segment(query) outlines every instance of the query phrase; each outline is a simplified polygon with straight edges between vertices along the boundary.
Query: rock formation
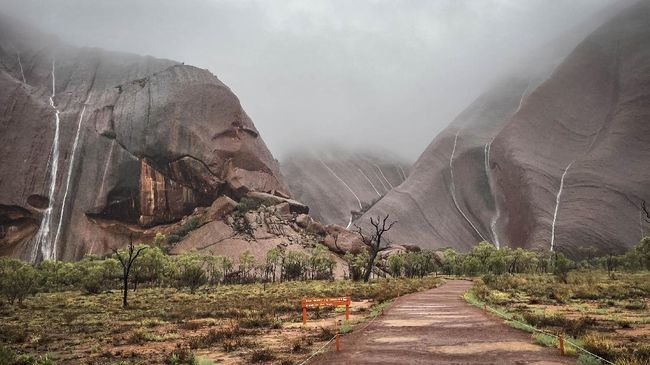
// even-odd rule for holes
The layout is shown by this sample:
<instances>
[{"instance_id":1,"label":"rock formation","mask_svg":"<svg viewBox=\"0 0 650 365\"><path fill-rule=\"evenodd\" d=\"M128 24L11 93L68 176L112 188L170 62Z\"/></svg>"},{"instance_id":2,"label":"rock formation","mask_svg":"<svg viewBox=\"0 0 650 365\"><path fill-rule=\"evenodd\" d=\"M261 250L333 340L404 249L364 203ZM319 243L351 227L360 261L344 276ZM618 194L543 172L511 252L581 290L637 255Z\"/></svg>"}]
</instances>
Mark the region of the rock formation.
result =
<instances>
[{"instance_id":1,"label":"rock formation","mask_svg":"<svg viewBox=\"0 0 650 365\"><path fill-rule=\"evenodd\" d=\"M352 222L388 192L402 183L409 176L410 166L406 162L385 150L357 153L335 148L329 150L301 151L294 151L281 165L282 172L285 177L291 192L298 200L307 204L310 208L310 214L317 220L327 224L335 224L345 227L351 227Z\"/></svg>"},{"instance_id":2,"label":"rock formation","mask_svg":"<svg viewBox=\"0 0 650 365\"><path fill-rule=\"evenodd\" d=\"M87 253L100 253L138 237L149 227L178 221L198 207L209 206L217 198L224 195L237 199L253 191L288 197L288 189L282 181L279 169L252 122L231 90L208 71L173 61L113 52L92 48L75 48L4 16L0 20L0 219L0 255L11 255L31 260L50 259L75 259Z\"/></svg>"},{"instance_id":3,"label":"rock formation","mask_svg":"<svg viewBox=\"0 0 650 365\"><path fill-rule=\"evenodd\" d=\"M585 248L605 252L622 250L638 242L648 228L641 216L641 202L650 199L650 175L644 167L650 156L650 133L647 122L650 116L650 2L642 1L609 20L586 38L566 57L560 53L561 64L545 71L543 67L528 72L523 68L488 91L462 113L431 144L418 160L406 182L394 189L368 211L361 221L369 215L390 214L400 222L388 235L393 241L415 243L424 247L453 247L467 249L479 241L487 240L503 246L560 250L579 257Z\"/></svg>"}]
</instances>

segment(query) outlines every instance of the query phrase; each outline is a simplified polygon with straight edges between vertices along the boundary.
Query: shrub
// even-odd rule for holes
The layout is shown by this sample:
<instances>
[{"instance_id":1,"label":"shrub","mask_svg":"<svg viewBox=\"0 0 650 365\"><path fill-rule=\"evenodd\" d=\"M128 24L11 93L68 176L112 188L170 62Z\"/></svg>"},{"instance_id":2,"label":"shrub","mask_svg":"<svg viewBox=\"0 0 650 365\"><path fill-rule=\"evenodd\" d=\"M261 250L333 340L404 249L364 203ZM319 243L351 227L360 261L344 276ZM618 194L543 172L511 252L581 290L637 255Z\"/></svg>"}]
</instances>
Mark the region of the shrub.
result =
<instances>
[{"instance_id":1,"label":"shrub","mask_svg":"<svg viewBox=\"0 0 650 365\"><path fill-rule=\"evenodd\" d=\"M265 362L273 360L275 357L270 349L266 348L261 348L263 349L257 349L252 352L251 357L251 361L254 363L261 362Z\"/></svg>"},{"instance_id":2,"label":"shrub","mask_svg":"<svg viewBox=\"0 0 650 365\"><path fill-rule=\"evenodd\" d=\"M190 348L194 349L199 348L204 348L209 347L216 343L220 342L224 342L226 340L234 340L238 338L243 335L243 333L237 324L234 326L221 329L211 329L204 335L200 336L190 339Z\"/></svg>"},{"instance_id":3,"label":"shrub","mask_svg":"<svg viewBox=\"0 0 650 365\"><path fill-rule=\"evenodd\" d=\"M247 197L243 197L238 203L235 208L236 213L242 215L247 212L254 210L256 210L264 203L260 200Z\"/></svg>"},{"instance_id":4,"label":"shrub","mask_svg":"<svg viewBox=\"0 0 650 365\"><path fill-rule=\"evenodd\" d=\"M0 345L0 364L14 364L15 360L16 360L16 354L9 348L1 344Z\"/></svg>"},{"instance_id":5,"label":"shrub","mask_svg":"<svg viewBox=\"0 0 650 365\"><path fill-rule=\"evenodd\" d=\"M15 259L7 258L0 258L0 292L7 300L10 304L14 304L17 300L20 304L29 295L35 293L37 284L40 280L38 271L31 265Z\"/></svg>"},{"instance_id":6,"label":"shrub","mask_svg":"<svg viewBox=\"0 0 650 365\"><path fill-rule=\"evenodd\" d=\"M606 359L610 360L614 360L617 354L617 351L613 343L609 340L599 335L595 334L590 334L582 338L584 346L586 350Z\"/></svg>"},{"instance_id":7,"label":"shrub","mask_svg":"<svg viewBox=\"0 0 650 365\"><path fill-rule=\"evenodd\" d=\"M168 242L170 243L178 242L181 238L185 236L190 232L200 227L201 225L200 219L197 217L191 217L185 221L180 227L171 233L167 239ZM173 239L174 241L172 242L172 236L176 236Z\"/></svg>"},{"instance_id":8,"label":"shrub","mask_svg":"<svg viewBox=\"0 0 650 365\"><path fill-rule=\"evenodd\" d=\"M628 303L624 307L625 309L634 310L643 310L647 309L647 304L643 301L636 301Z\"/></svg>"},{"instance_id":9,"label":"shrub","mask_svg":"<svg viewBox=\"0 0 650 365\"><path fill-rule=\"evenodd\" d=\"M176 243L180 241L182 237L177 234L173 233L167 236L167 242L171 244Z\"/></svg>"}]
</instances>

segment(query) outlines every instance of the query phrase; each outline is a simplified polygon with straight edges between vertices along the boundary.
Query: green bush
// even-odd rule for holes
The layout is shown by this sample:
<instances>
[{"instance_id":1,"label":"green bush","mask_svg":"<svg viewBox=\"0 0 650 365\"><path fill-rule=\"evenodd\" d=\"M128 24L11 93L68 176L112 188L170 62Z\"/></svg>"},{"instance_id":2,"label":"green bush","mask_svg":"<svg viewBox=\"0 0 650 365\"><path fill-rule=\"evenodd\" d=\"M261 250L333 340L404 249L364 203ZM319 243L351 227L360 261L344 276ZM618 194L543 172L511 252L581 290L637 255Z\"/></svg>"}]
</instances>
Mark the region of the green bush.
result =
<instances>
[{"instance_id":1,"label":"green bush","mask_svg":"<svg viewBox=\"0 0 650 365\"><path fill-rule=\"evenodd\" d=\"M21 303L28 295L36 293L37 285L41 280L38 271L31 265L15 259L7 258L0 258L0 292L11 305L16 302Z\"/></svg>"},{"instance_id":2,"label":"green bush","mask_svg":"<svg viewBox=\"0 0 650 365\"><path fill-rule=\"evenodd\" d=\"M238 203L235 208L235 212L240 215L246 214L245 213L253 210L257 210L264 202L258 199L256 199L248 197L243 197Z\"/></svg>"},{"instance_id":3,"label":"green bush","mask_svg":"<svg viewBox=\"0 0 650 365\"><path fill-rule=\"evenodd\" d=\"M6 364L10 365L15 363L16 358L16 354L9 348L1 344L0 345L0 364Z\"/></svg>"}]
</instances>

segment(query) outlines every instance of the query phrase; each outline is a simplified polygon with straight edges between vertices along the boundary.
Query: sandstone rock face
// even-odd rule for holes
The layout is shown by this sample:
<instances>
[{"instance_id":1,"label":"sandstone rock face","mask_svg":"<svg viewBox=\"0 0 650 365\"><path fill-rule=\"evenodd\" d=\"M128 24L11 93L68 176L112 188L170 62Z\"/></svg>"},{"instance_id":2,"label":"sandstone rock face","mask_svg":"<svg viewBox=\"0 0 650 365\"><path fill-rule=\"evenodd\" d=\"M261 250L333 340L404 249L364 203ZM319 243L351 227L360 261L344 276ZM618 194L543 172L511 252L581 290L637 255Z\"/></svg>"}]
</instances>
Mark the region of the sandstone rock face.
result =
<instances>
[{"instance_id":1,"label":"sandstone rock face","mask_svg":"<svg viewBox=\"0 0 650 365\"><path fill-rule=\"evenodd\" d=\"M501 227L510 244L560 250L579 255L583 249L594 247L604 252L619 251L637 243L647 231L646 223L640 218L642 201L650 199L650 171L646 168L650 157L650 27L650 2L643 1L613 18L585 39L545 83L535 90L493 143L495 165L494 176L499 188L499 205L505 207Z\"/></svg>"},{"instance_id":2,"label":"sandstone rock face","mask_svg":"<svg viewBox=\"0 0 650 365\"><path fill-rule=\"evenodd\" d=\"M282 172L294 197L310 207L310 214L317 220L325 224L338 224L344 227L351 227L353 221L389 191L393 188L398 186L408 177L410 170L410 165L399 158L386 151L376 151L364 153L358 153L337 149L333 149L329 151L294 151L281 165Z\"/></svg>"},{"instance_id":3,"label":"sandstone rock face","mask_svg":"<svg viewBox=\"0 0 650 365\"><path fill-rule=\"evenodd\" d=\"M636 243L649 229L641 217L641 201L650 199L650 174L644 167L650 159L650 69L650 2L643 1L613 17L581 42L561 64L545 77L546 72L509 78L486 93L467 109L443 132L431 144L416 163L407 181L393 190L370 210L366 215L389 214L400 221L388 235L393 242L412 242L424 247L452 247L467 249L479 241L487 240L503 246L560 250L579 257L585 247L606 252L622 250Z\"/></svg>"},{"instance_id":4,"label":"sandstone rock face","mask_svg":"<svg viewBox=\"0 0 650 365\"><path fill-rule=\"evenodd\" d=\"M226 256L230 257L237 263L241 255L247 251L253 255L257 262L265 262L268 250L278 248L285 252L292 251L297 251L309 254L310 250L317 245L322 244L329 247L325 229L322 225L307 215L287 212L288 205L285 201L275 205L263 205L256 209L243 213L232 212L226 219L209 221L197 229L192 231L171 249L173 254L191 250L195 250L204 254ZM361 241L358 235L339 227L332 230L327 229L329 233L340 232L340 247L345 249L332 249L333 252L343 254L350 248L354 247L352 242ZM331 255L336 264L333 274L335 278L343 278L347 269L347 264L342 258L336 255ZM234 222L242 219L250 226L251 232L241 231ZM242 214L244 218L232 216L236 214ZM302 223L297 225L298 217ZM320 230L313 229L320 225Z\"/></svg>"},{"instance_id":5,"label":"sandstone rock face","mask_svg":"<svg viewBox=\"0 0 650 365\"><path fill-rule=\"evenodd\" d=\"M0 223L0 255L12 255L32 260L47 258L74 259L88 252L99 253L122 244L151 226L177 221L198 206L208 206L219 196L241 197L252 190L288 196L288 189L282 181L278 166L234 94L209 71L171 61L88 48L74 48L9 19L0 16Z\"/></svg>"},{"instance_id":6,"label":"sandstone rock face","mask_svg":"<svg viewBox=\"0 0 650 365\"><path fill-rule=\"evenodd\" d=\"M282 204L287 204L289 208L290 212L294 212L300 214L305 214L309 213L309 207L302 203L295 200L282 197L267 193L254 191L247 193L247 197L275 205Z\"/></svg>"}]
</instances>

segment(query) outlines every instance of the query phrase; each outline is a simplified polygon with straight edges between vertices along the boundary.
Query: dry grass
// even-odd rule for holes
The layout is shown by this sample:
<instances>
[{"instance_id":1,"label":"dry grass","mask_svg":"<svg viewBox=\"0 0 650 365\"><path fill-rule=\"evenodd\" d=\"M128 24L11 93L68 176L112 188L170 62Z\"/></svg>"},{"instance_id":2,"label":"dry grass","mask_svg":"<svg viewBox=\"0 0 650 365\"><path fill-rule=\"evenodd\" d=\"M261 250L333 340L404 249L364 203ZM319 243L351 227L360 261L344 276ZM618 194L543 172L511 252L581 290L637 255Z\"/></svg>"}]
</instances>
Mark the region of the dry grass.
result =
<instances>
[{"instance_id":1,"label":"dry grass","mask_svg":"<svg viewBox=\"0 0 650 365\"><path fill-rule=\"evenodd\" d=\"M478 280L473 290L473 295L479 299L506 311L529 324L552 333L563 333L578 339L581 344L590 351L611 361L623 364L650 364L650 313L647 309L650 298L650 272L628 273L617 273L614 278L609 278L605 271L585 271L570 272L567 284L557 282L553 276L525 274L486 277L486 282ZM583 358L579 362L588 363L589 359Z\"/></svg>"},{"instance_id":2,"label":"dry grass","mask_svg":"<svg viewBox=\"0 0 650 365\"><path fill-rule=\"evenodd\" d=\"M327 327L334 316L341 316L343 312L328 307L308 311L309 320L315 325L301 328L300 298L342 296L349 290L353 300L358 302L358 307L352 306L352 315L358 319L371 312L361 300L378 304L401 294L422 290L436 286L440 281L436 278L377 280L367 284L347 281L319 281L267 284L266 289L260 284L235 285L205 288L193 294L175 289L140 289L130 294L130 308L121 309L120 295L118 291L92 295L75 292L43 293L26 299L22 306L0 305L0 342L18 354L27 354L37 357L47 355L58 364L77 364L81 363L108 364L198 363L194 353L218 362L235 363L264 362L271 358L278 363L298 362L323 343L321 327Z\"/></svg>"}]
</instances>

